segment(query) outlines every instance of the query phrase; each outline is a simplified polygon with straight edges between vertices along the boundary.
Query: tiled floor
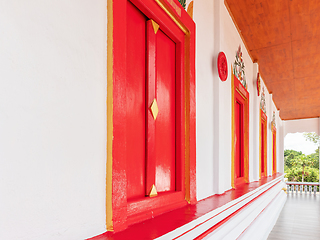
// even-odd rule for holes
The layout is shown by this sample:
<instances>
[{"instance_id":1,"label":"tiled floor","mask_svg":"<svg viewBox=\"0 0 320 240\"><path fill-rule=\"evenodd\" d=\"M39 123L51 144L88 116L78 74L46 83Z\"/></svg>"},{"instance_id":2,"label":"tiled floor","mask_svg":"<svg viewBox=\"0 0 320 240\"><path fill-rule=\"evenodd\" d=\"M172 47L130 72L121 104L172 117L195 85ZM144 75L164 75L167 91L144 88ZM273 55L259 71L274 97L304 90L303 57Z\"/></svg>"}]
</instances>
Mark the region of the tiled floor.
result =
<instances>
[{"instance_id":1,"label":"tiled floor","mask_svg":"<svg viewBox=\"0 0 320 240\"><path fill-rule=\"evenodd\" d=\"M268 240L315 240L320 239L320 197L318 192L316 195L312 194L306 194L298 192L299 193L288 193L287 201L273 229L268 238Z\"/></svg>"}]
</instances>

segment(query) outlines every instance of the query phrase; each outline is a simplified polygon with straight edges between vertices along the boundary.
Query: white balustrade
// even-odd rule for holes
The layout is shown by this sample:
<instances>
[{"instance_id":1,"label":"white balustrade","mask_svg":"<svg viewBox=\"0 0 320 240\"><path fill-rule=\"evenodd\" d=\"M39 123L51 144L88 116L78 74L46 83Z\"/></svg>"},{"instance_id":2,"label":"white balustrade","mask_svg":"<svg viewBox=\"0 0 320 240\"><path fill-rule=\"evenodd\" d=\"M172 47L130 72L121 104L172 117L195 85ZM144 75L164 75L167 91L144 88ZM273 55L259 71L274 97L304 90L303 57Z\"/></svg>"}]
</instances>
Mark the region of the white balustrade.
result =
<instances>
[{"instance_id":1,"label":"white balustrade","mask_svg":"<svg viewBox=\"0 0 320 240\"><path fill-rule=\"evenodd\" d=\"M316 194L318 191L319 183L307 182L286 182L287 186L287 192L289 193L293 193L295 192L297 194L299 190L300 192L301 193L305 192L303 193Z\"/></svg>"}]
</instances>

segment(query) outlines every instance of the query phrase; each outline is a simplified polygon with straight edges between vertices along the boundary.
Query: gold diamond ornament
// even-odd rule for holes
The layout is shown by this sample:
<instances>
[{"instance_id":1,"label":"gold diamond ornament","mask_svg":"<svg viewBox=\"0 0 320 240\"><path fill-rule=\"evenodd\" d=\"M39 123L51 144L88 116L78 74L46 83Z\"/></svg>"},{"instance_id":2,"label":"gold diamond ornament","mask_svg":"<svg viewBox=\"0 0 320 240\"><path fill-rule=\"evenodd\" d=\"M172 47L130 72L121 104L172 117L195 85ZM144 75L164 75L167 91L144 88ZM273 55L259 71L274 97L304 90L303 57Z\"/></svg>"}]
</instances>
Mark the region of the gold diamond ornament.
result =
<instances>
[{"instance_id":1,"label":"gold diamond ornament","mask_svg":"<svg viewBox=\"0 0 320 240\"><path fill-rule=\"evenodd\" d=\"M159 111L156 99L154 99L150 107L151 112L154 119L155 121L157 117Z\"/></svg>"},{"instance_id":2,"label":"gold diamond ornament","mask_svg":"<svg viewBox=\"0 0 320 240\"><path fill-rule=\"evenodd\" d=\"M154 32L156 34L159 28L159 26L155 21L151 19L150 21L151 21Z\"/></svg>"},{"instance_id":3,"label":"gold diamond ornament","mask_svg":"<svg viewBox=\"0 0 320 240\"><path fill-rule=\"evenodd\" d=\"M150 191L149 196L150 197L154 197L158 195L157 192L155 185L153 184Z\"/></svg>"}]
</instances>

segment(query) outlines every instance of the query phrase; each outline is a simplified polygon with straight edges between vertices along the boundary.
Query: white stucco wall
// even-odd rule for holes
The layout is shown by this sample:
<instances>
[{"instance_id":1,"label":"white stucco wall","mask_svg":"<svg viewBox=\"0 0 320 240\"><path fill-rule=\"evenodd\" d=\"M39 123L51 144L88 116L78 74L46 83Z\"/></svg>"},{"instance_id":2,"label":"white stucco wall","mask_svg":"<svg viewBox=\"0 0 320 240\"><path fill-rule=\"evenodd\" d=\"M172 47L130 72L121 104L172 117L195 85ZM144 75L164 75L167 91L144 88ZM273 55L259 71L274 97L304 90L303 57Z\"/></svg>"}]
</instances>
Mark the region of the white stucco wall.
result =
<instances>
[{"instance_id":1,"label":"white stucco wall","mask_svg":"<svg viewBox=\"0 0 320 240\"><path fill-rule=\"evenodd\" d=\"M200 0L194 2L194 21L197 23L196 28L196 112L197 119L196 124L196 133L197 149L196 153L197 163L196 169L197 173L197 199L202 199L214 194L214 186L215 180L213 158L214 160L214 107L214 80L213 76L214 60L214 33L213 35L214 14L213 1Z\"/></svg>"},{"instance_id":2,"label":"white stucco wall","mask_svg":"<svg viewBox=\"0 0 320 240\"><path fill-rule=\"evenodd\" d=\"M204 0L194 1L194 20L197 26L196 53L197 120L197 195L198 201L214 194L221 194L231 188L231 65L234 62L237 49L241 45L246 71L246 75L248 90L250 94L249 111L249 181L257 181L259 177L259 119L260 99L257 95L256 84L256 80L258 69L258 65L253 63L224 4L224 0L206 1ZM268 123L268 173L272 174L272 141L270 124L273 110L276 110L272 100L272 95L270 95L266 88L265 92L266 96ZM217 57L220 51L223 51L227 57L229 74L226 81L222 82L217 73ZM276 121L281 121L278 116Z\"/></svg>"},{"instance_id":3,"label":"white stucco wall","mask_svg":"<svg viewBox=\"0 0 320 240\"><path fill-rule=\"evenodd\" d=\"M291 120L284 121L284 130L285 128L284 134L284 138L288 133L305 132L314 132L318 134L319 135L320 134L319 129L319 118L308 118L310 119Z\"/></svg>"},{"instance_id":4,"label":"white stucco wall","mask_svg":"<svg viewBox=\"0 0 320 240\"><path fill-rule=\"evenodd\" d=\"M266 101L266 106L267 124L267 150L267 174L268 176L272 175L272 132L271 128L272 110L272 99L270 95L268 93L267 89L265 89Z\"/></svg>"},{"instance_id":5,"label":"white stucco wall","mask_svg":"<svg viewBox=\"0 0 320 240\"><path fill-rule=\"evenodd\" d=\"M279 115L280 113L280 111L276 111L277 132L277 171L281 173L284 173L284 128L283 124L285 122L281 120Z\"/></svg>"},{"instance_id":6,"label":"white stucco wall","mask_svg":"<svg viewBox=\"0 0 320 240\"><path fill-rule=\"evenodd\" d=\"M259 96L258 97L256 83L257 85L257 75L259 70L259 66L256 62L253 65L253 94L251 94L250 99L250 104L251 108L250 109L251 111L250 118L252 118L252 131L250 131L249 136L249 137L252 141L252 148L250 148L250 158L252 162L250 165L250 173L249 177L250 177L249 181L257 181L259 178L259 174L260 148L260 136L259 138L260 132L260 104L261 92Z\"/></svg>"},{"instance_id":7,"label":"white stucco wall","mask_svg":"<svg viewBox=\"0 0 320 240\"><path fill-rule=\"evenodd\" d=\"M0 239L40 239L82 239L94 236L105 231L105 211L106 121L106 0L91 1L87 0L25 1L13 0L0 3L0 66L0 113Z\"/></svg>"},{"instance_id":8,"label":"white stucco wall","mask_svg":"<svg viewBox=\"0 0 320 240\"><path fill-rule=\"evenodd\" d=\"M277 110L274 103L272 98L271 97L271 101L270 103L271 107L270 122L269 120L270 127L271 129L271 123L273 116L273 112L275 112L275 116L277 116ZM271 132L271 152L270 156L271 158L271 162L270 167L271 165L270 173L268 174L272 175L272 169L273 163L272 165L273 157L273 144L272 129L270 130ZM278 146L277 145L280 143L277 140L279 139L278 137L279 134L277 122L277 118L276 120L276 124L277 130L276 135L276 148L278 148ZM277 162L276 162L278 166L278 160L280 159L276 158ZM277 169L278 171L278 167L277 165Z\"/></svg>"}]
</instances>

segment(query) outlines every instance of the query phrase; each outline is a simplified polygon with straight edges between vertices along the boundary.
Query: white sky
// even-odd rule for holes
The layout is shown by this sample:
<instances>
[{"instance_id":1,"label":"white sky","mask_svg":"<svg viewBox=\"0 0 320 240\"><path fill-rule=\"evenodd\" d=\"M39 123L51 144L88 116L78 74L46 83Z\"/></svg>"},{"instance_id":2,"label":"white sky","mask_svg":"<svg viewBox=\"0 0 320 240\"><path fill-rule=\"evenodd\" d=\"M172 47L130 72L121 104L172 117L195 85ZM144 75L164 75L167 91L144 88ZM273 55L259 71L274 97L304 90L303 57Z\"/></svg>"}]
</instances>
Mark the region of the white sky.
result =
<instances>
[{"instance_id":1,"label":"white sky","mask_svg":"<svg viewBox=\"0 0 320 240\"><path fill-rule=\"evenodd\" d=\"M284 140L284 149L287 150L287 149L290 150L302 151L302 153L307 155L313 153L314 153L317 148L317 145L309 141L305 141L307 140L303 137L303 133L290 133L288 134L287 134Z\"/></svg>"}]
</instances>

